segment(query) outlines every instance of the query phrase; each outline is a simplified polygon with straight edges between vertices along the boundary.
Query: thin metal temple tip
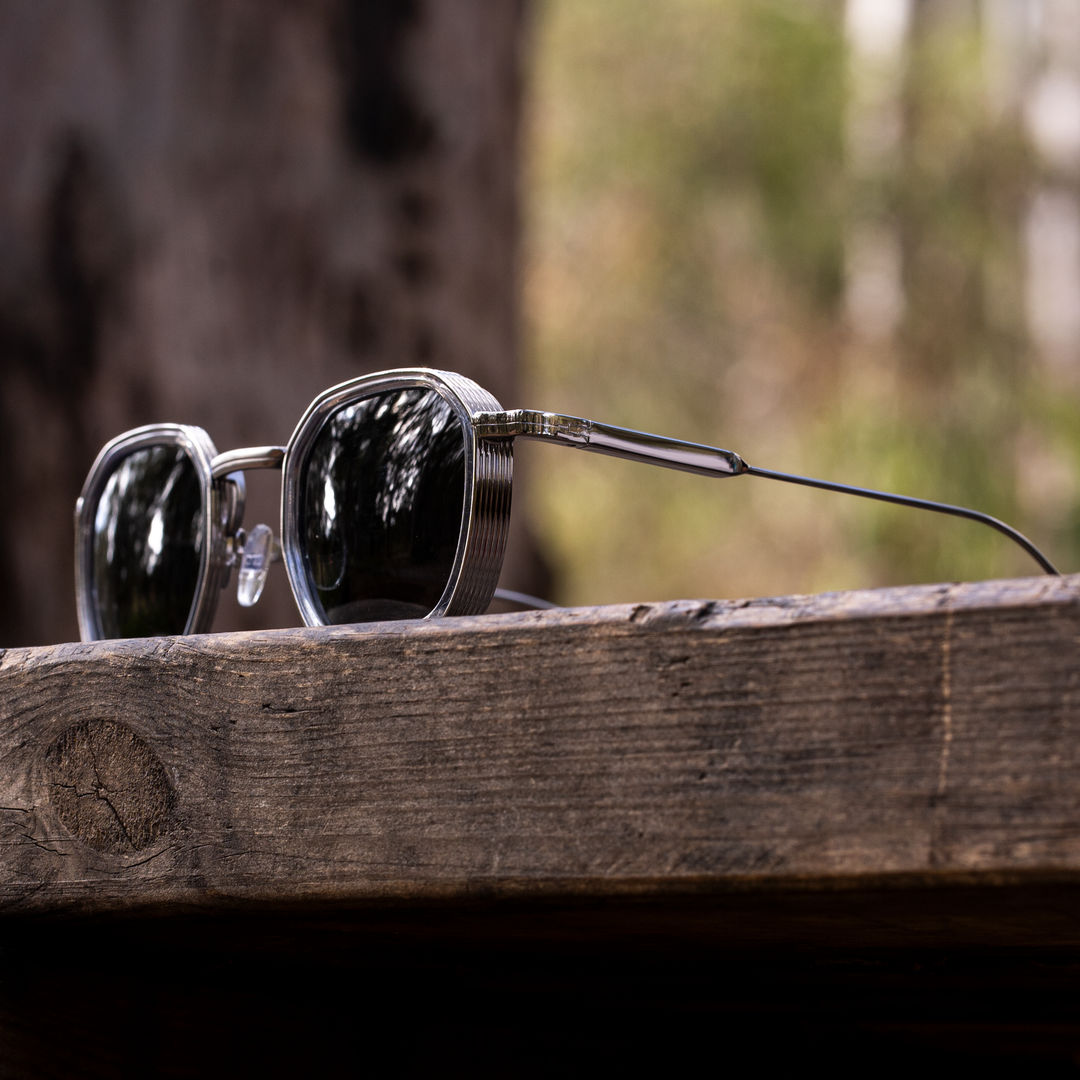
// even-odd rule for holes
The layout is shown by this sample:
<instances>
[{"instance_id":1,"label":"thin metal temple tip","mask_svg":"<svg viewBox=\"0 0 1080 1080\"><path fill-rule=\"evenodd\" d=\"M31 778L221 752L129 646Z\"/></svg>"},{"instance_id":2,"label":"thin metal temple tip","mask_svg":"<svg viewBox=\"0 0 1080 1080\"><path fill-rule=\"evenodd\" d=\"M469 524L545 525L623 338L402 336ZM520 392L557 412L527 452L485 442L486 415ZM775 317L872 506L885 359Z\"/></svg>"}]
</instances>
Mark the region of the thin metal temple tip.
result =
<instances>
[{"instance_id":1,"label":"thin metal temple tip","mask_svg":"<svg viewBox=\"0 0 1080 1080\"><path fill-rule=\"evenodd\" d=\"M493 598L517 604L524 607L538 610L557 609L559 605L531 595L511 590L496 588Z\"/></svg>"},{"instance_id":2,"label":"thin metal temple tip","mask_svg":"<svg viewBox=\"0 0 1080 1080\"><path fill-rule=\"evenodd\" d=\"M744 462L743 475L753 475L784 482L847 494L963 518L985 524L1003 534L1027 552L1048 575L1061 576L1061 574L1041 551L1025 536L1017 530L990 515L963 507L821 480L759 468Z\"/></svg>"}]
</instances>

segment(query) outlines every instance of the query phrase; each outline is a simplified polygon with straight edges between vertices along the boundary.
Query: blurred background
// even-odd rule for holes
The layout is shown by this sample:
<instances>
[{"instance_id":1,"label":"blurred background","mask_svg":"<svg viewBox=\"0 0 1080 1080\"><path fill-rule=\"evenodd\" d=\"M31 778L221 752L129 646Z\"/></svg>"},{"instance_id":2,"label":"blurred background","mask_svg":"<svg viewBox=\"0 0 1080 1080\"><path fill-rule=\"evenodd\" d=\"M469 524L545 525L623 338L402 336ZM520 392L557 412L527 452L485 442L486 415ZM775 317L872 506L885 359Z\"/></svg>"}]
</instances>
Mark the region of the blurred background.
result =
<instances>
[{"instance_id":1,"label":"blurred background","mask_svg":"<svg viewBox=\"0 0 1080 1080\"><path fill-rule=\"evenodd\" d=\"M1077 472L1080 436L1080 5L1070 0L550 0L536 8L528 117L525 372L531 396L545 407L734 449L754 464L973 506L1025 530L1066 573L1080 568ZM530 510L554 571L556 597L566 603L739 596L1039 573L1037 566L989 528L751 478L720 482L545 450L535 458Z\"/></svg>"},{"instance_id":2,"label":"blurred background","mask_svg":"<svg viewBox=\"0 0 1080 1080\"><path fill-rule=\"evenodd\" d=\"M1018 525L1066 572L1080 568L1080 5L1070 0L512 0L218 0L84 0L1 0L0 26L0 647L75 639L71 508L96 452L109 437L138 424L168 420L204 425L221 448L285 441L309 400L324 387L367 371L416 363L451 368L476 378L506 405L559 411L734 449L756 465L970 505ZM1038 567L989 528L751 478L715 481L525 442L516 449L515 530L502 584L570 604L754 595L1034 573ZM215 630L298 624L283 572L275 572L259 607L245 612L225 595ZM276 520L277 476L251 474L248 524Z\"/></svg>"}]
</instances>

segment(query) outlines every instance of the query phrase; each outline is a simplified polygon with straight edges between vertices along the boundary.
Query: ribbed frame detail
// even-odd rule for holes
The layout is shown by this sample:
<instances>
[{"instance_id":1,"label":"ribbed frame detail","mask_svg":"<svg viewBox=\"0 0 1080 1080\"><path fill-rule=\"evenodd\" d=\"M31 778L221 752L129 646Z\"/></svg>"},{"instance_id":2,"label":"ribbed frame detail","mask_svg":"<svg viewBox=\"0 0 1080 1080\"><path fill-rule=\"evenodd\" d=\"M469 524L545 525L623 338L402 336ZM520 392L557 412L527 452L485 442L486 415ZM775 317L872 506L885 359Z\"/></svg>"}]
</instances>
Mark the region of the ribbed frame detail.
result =
<instances>
[{"instance_id":1,"label":"ribbed frame detail","mask_svg":"<svg viewBox=\"0 0 1080 1080\"><path fill-rule=\"evenodd\" d=\"M462 525L454 565L442 596L428 616L481 614L487 608L497 586L508 533L512 477L512 439L477 438L475 415L502 411L500 403L477 383L456 373L422 368L408 368L376 373L343 383L324 392L310 405L290 439L283 462L281 533L284 560L295 598L307 625L320 625L325 618L308 582L297 522L300 476L306 457L323 421L334 409L374 393L417 386L435 389L453 407L466 442L466 486Z\"/></svg>"},{"instance_id":2,"label":"ribbed frame detail","mask_svg":"<svg viewBox=\"0 0 1080 1080\"><path fill-rule=\"evenodd\" d=\"M512 493L513 453L511 441L476 440L475 465L472 511L461 574L446 614L451 616L479 614L486 610L497 587L508 536Z\"/></svg>"},{"instance_id":3,"label":"ribbed frame detail","mask_svg":"<svg viewBox=\"0 0 1080 1080\"><path fill-rule=\"evenodd\" d=\"M471 499L467 496L467 536L458 579L445 614L451 616L479 614L486 610L497 587L508 535L511 506L513 463L512 440L477 439L471 423L468 435L473 441L473 463ZM443 380L472 416L487 412L500 412L502 407L492 395L470 379L453 372L438 371L433 373Z\"/></svg>"}]
</instances>

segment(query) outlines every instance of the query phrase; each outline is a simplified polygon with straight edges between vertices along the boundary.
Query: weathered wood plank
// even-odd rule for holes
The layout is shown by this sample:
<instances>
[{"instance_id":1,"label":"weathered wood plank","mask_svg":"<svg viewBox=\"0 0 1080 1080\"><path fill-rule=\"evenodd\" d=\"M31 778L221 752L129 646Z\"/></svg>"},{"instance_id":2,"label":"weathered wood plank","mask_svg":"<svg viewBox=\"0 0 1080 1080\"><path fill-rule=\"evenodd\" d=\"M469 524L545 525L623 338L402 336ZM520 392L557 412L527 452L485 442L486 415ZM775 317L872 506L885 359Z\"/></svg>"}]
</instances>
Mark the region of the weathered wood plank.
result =
<instances>
[{"instance_id":1,"label":"weathered wood plank","mask_svg":"<svg viewBox=\"0 0 1080 1080\"><path fill-rule=\"evenodd\" d=\"M405 623L8 650L0 659L0 910L6 917L61 912L216 910L227 904L388 904L457 898L650 897L923 883L1055 881L1067 889L1080 882L1080 576L734 602L684 602Z\"/></svg>"}]
</instances>

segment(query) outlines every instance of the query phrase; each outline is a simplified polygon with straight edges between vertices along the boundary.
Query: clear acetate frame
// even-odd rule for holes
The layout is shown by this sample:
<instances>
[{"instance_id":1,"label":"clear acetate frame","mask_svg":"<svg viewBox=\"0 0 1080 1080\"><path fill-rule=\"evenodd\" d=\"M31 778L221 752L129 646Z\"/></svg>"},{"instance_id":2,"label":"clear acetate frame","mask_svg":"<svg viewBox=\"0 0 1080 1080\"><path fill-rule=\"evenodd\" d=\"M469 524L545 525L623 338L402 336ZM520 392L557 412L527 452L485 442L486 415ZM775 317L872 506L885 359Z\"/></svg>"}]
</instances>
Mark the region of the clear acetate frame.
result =
<instances>
[{"instance_id":1,"label":"clear acetate frame","mask_svg":"<svg viewBox=\"0 0 1080 1080\"><path fill-rule=\"evenodd\" d=\"M602 424L580 418L530 410L504 411L496 399L473 381L455 373L419 368L388 371L354 379L323 392L306 410L287 445L249 448L218 454L209 436L201 428L166 424L138 428L111 441L96 459L76 507L76 580L80 630L84 641L101 637L93 580L93 540L96 505L114 469L126 455L147 446L173 445L185 448L198 473L203 494L204 530L198 585L184 633L207 632L212 622L219 594L238 559L244 504L243 472L248 469L283 469L280 531L282 555L296 602L307 626L324 622L306 572L299 520L301 482L308 457L325 422L340 409L369 397L396 390L423 388L436 391L449 406L462 428L465 458L465 488L462 516L453 568L441 597L427 617L481 614L495 595L509 527L513 464L513 440L527 438L717 478L751 475L855 495L966 518L995 528L1025 549L1047 573L1058 573L1044 555L1016 529L984 513L957 506L752 467L734 452Z\"/></svg>"}]
</instances>

